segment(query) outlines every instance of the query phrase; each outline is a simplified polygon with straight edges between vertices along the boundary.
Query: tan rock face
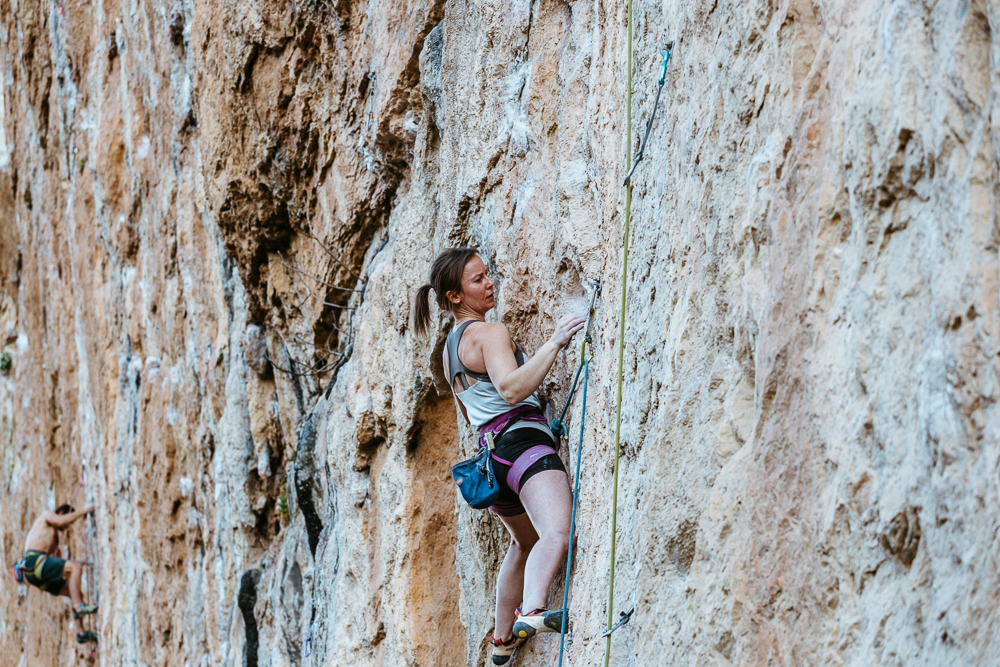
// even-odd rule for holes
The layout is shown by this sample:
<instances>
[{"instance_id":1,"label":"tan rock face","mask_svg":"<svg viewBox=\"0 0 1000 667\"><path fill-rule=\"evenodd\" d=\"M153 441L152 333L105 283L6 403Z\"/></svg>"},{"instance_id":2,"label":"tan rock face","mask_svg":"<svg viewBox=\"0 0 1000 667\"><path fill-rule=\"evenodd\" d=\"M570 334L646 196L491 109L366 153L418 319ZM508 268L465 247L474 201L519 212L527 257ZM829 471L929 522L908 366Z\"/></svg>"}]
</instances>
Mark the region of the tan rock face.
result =
<instances>
[{"instance_id":1,"label":"tan rock face","mask_svg":"<svg viewBox=\"0 0 1000 667\"><path fill-rule=\"evenodd\" d=\"M1000 347L1000 6L993 0L942 3L769 1L633 3L632 135L645 128L668 39L675 45L649 146L633 180L627 307L619 309L624 217L626 3L536 2L152 2L0 0L0 354L1 556L13 564L34 516L62 501L97 503L96 514L70 530L66 555L94 561L84 588L100 604L98 652L76 647L67 604L8 580L0 608L0 664L197 665L477 665L487 661L495 579L508 542L497 519L463 506L450 479L450 465L474 451L474 438L457 416L438 360L450 319L435 311L432 335L418 339L409 324L410 299L439 248L462 243L479 246L498 287L497 316L529 352L545 341L559 315L586 307L586 284L601 278L585 429L567 665L604 664L619 322L626 322L613 616L636 609L611 642L612 665L988 664L999 651L998 559ZM571 350L559 360L541 390L556 407L565 400L577 357ZM553 664L558 636L530 642L512 664ZM563 457L574 467L581 398L577 395Z\"/></svg>"}]
</instances>

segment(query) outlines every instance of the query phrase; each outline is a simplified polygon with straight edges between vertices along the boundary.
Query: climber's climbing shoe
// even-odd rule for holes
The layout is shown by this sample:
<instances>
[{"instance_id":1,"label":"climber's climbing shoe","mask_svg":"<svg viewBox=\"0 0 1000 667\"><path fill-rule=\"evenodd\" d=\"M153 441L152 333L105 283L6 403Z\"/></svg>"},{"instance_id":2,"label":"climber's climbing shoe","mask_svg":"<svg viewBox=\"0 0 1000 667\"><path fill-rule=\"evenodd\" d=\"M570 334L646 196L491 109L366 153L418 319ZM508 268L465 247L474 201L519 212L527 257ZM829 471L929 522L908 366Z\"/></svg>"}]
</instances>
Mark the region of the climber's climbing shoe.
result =
<instances>
[{"instance_id":1,"label":"climber's climbing shoe","mask_svg":"<svg viewBox=\"0 0 1000 667\"><path fill-rule=\"evenodd\" d=\"M489 642L492 646L492 661L494 665L503 665L507 663L517 647L521 644L523 640L513 635L510 639L505 642L498 638L490 636Z\"/></svg>"},{"instance_id":2,"label":"climber's climbing shoe","mask_svg":"<svg viewBox=\"0 0 1000 667\"><path fill-rule=\"evenodd\" d=\"M90 631L86 631L82 632L78 632L76 635L77 641L79 644L83 644L98 641L98 636L96 632Z\"/></svg>"},{"instance_id":3,"label":"climber's climbing shoe","mask_svg":"<svg viewBox=\"0 0 1000 667\"><path fill-rule=\"evenodd\" d=\"M557 632L561 630L563 612L561 609L551 611L544 608L538 608L527 614L518 613L513 629L514 636L523 639L529 638L540 632Z\"/></svg>"},{"instance_id":4,"label":"climber's climbing shoe","mask_svg":"<svg viewBox=\"0 0 1000 667\"><path fill-rule=\"evenodd\" d=\"M75 618L79 619L87 615L96 613L98 609L98 605L85 605L81 605L80 609L75 609L73 613Z\"/></svg>"}]
</instances>

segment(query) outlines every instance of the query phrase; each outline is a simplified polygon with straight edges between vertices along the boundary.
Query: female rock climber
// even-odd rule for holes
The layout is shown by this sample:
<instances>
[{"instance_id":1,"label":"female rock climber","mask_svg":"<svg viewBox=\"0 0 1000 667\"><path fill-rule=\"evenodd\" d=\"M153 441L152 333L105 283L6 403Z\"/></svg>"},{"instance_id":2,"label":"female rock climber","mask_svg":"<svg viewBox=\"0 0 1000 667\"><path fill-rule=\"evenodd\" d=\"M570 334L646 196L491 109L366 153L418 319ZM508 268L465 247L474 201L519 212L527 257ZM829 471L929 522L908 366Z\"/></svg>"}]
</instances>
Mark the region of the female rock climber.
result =
<instances>
[{"instance_id":1,"label":"female rock climber","mask_svg":"<svg viewBox=\"0 0 1000 667\"><path fill-rule=\"evenodd\" d=\"M559 352L586 323L583 315L567 315L558 322L550 339L528 360L503 323L486 323L485 314L495 306L493 282L475 248L450 248L439 253L432 266L430 282L418 289L414 306L414 325L418 336L426 332L430 317L428 294L433 288L439 308L450 311L457 321L446 341L442 363L465 420L481 432L495 434L494 468L501 491L500 500L490 508L502 521L513 538L498 576L492 660L495 665L504 665L520 643L540 632L559 632L564 611L547 609L548 591L568 548L571 506L571 495L565 467L552 446L556 446L536 392Z\"/></svg>"}]
</instances>

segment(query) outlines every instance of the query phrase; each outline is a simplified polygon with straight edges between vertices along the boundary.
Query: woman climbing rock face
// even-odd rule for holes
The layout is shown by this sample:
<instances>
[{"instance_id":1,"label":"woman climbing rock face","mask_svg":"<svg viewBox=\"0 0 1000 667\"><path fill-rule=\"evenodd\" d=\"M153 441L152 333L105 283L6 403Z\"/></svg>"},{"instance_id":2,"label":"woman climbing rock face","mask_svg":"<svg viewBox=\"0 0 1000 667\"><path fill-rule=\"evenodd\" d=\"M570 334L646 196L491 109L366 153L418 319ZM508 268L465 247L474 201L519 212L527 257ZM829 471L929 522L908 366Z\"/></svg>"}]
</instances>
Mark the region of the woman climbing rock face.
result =
<instances>
[{"instance_id":1,"label":"woman climbing rock face","mask_svg":"<svg viewBox=\"0 0 1000 667\"><path fill-rule=\"evenodd\" d=\"M418 290L414 306L414 326L420 336L426 332L430 317L427 294L433 288L439 307L451 312L456 320L443 352L444 369L465 420L479 430L481 447L489 435L494 443L493 462L501 497L490 509L502 521L513 538L498 575L492 663L503 666L520 643L540 632L559 632L562 622L562 610L547 609L547 593L568 549L571 508L571 494L565 468L555 449L559 445L553 438L536 393L559 352L584 325L587 317L575 313L559 320L550 339L529 359L512 339L504 323L486 323L485 314L495 306L494 284L475 248L453 248L442 251L432 263L431 282Z\"/></svg>"}]
</instances>

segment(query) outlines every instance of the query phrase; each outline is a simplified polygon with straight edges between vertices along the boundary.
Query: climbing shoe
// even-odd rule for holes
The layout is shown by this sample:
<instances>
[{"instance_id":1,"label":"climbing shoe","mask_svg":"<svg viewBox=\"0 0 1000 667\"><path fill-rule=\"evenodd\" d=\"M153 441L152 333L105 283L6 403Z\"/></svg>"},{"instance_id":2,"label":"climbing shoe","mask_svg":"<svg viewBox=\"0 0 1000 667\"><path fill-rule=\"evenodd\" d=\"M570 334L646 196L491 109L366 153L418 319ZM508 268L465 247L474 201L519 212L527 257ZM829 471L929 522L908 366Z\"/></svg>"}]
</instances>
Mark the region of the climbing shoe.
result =
<instances>
[{"instance_id":1,"label":"climbing shoe","mask_svg":"<svg viewBox=\"0 0 1000 667\"><path fill-rule=\"evenodd\" d=\"M74 616L77 620L87 615L96 613L98 609L98 605L88 605L84 604L78 609L73 611Z\"/></svg>"},{"instance_id":2,"label":"climbing shoe","mask_svg":"<svg viewBox=\"0 0 1000 667\"><path fill-rule=\"evenodd\" d=\"M503 665L507 663L517 647L521 644L523 640L513 635L507 642L503 642L501 639L491 636L489 641L492 646L492 661L494 665Z\"/></svg>"},{"instance_id":3,"label":"climbing shoe","mask_svg":"<svg viewBox=\"0 0 1000 667\"><path fill-rule=\"evenodd\" d=\"M562 623L563 609L550 611L544 608L538 608L527 614L517 613L513 631L514 636L523 639L529 638L540 632L560 632Z\"/></svg>"},{"instance_id":4,"label":"climbing shoe","mask_svg":"<svg viewBox=\"0 0 1000 667\"><path fill-rule=\"evenodd\" d=\"M76 633L77 643L82 644L98 641L98 636L96 632L90 631L85 631Z\"/></svg>"}]
</instances>

